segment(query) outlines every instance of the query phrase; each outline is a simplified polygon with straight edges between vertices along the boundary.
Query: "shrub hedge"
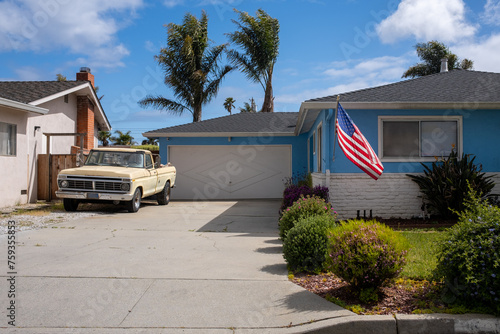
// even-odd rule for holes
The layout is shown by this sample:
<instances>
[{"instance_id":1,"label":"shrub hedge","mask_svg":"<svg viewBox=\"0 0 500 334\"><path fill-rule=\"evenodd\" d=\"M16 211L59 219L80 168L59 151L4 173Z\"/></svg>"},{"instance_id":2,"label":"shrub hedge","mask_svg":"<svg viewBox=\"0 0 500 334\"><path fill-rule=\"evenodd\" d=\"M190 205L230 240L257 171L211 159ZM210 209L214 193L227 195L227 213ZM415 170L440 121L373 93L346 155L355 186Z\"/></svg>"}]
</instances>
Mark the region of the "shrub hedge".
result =
<instances>
[{"instance_id":1,"label":"shrub hedge","mask_svg":"<svg viewBox=\"0 0 500 334\"><path fill-rule=\"evenodd\" d=\"M320 215L324 215L331 216L336 214L330 204L326 203L324 199L314 196L308 196L306 197L301 197L283 212L282 216L279 221L279 230L280 238L284 241L289 230L294 227L296 223L302 219L313 216Z\"/></svg>"},{"instance_id":2,"label":"shrub hedge","mask_svg":"<svg viewBox=\"0 0 500 334\"><path fill-rule=\"evenodd\" d=\"M465 210L458 214L459 220L457 224L445 232L444 237L438 248L438 263L435 273L437 279L444 279L445 283L444 301L451 304L464 304L470 306L482 306L490 307L496 314L500 314L500 208L491 205L487 202L480 199L470 186L469 191L469 198L464 202Z\"/></svg>"},{"instance_id":3,"label":"shrub hedge","mask_svg":"<svg viewBox=\"0 0 500 334\"><path fill-rule=\"evenodd\" d=\"M296 225L288 231L287 235L283 243L283 255L288 264L290 269L296 272L307 272L318 273L325 269L325 262L327 258L328 244L327 231L335 226L335 217L330 215L320 215L318 216L312 216L298 221Z\"/></svg>"}]
</instances>

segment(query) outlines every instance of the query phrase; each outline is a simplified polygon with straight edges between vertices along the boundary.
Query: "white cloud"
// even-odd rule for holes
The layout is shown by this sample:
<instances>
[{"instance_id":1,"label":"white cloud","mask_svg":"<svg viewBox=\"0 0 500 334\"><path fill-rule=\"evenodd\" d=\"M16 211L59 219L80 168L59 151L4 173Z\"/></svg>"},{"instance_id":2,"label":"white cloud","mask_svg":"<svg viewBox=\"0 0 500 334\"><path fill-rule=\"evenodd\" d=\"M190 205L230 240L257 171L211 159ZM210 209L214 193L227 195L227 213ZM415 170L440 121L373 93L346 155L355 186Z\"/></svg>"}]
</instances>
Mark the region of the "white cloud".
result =
<instances>
[{"instance_id":1,"label":"white cloud","mask_svg":"<svg viewBox=\"0 0 500 334\"><path fill-rule=\"evenodd\" d=\"M33 67L29 66L25 66L23 67L19 67L14 70L16 74L16 80L25 81L35 81L42 80L44 76L40 69L38 68ZM55 81L55 76L54 79Z\"/></svg>"},{"instance_id":2,"label":"white cloud","mask_svg":"<svg viewBox=\"0 0 500 334\"><path fill-rule=\"evenodd\" d=\"M461 59L466 58L474 61L474 70L500 73L500 64L498 61L498 54L500 54L500 35L498 32L483 40L472 43L465 43L451 46L454 53L458 55Z\"/></svg>"},{"instance_id":3,"label":"white cloud","mask_svg":"<svg viewBox=\"0 0 500 334\"><path fill-rule=\"evenodd\" d=\"M29 51L46 52L67 49L71 53L79 55L91 64L110 67L124 65L120 60L130 52L117 41L116 34L124 26L128 24L127 19L119 21L112 15L118 12L124 12L128 13L127 17L133 16L136 9L143 5L142 0L114 0L104 1L94 0L80 1L58 0L47 1L29 0L23 0L15 2L5 1L0 3L0 52L19 51Z\"/></svg>"},{"instance_id":4,"label":"white cloud","mask_svg":"<svg viewBox=\"0 0 500 334\"><path fill-rule=\"evenodd\" d=\"M276 103L300 103L306 100L316 98L377 86L400 81L403 73L410 66L412 59L412 55L407 54L400 57L385 56L370 59L333 62L328 65L326 70L322 70L322 74L315 79L310 79L303 81L292 87L286 87L285 91L293 93L281 94L276 94ZM327 87L319 89L301 89L302 87L321 86Z\"/></svg>"},{"instance_id":5,"label":"white cloud","mask_svg":"<svg viewBox=\"0 0 500 334\"><path fill-rule=\"evenodd\" d=\"M182 0L164 0L163 3L167 8L172 8L179 5L181 5L185 2Z\"/></svg>"},{"instance_id":6,"label":"white cloud","mask_svg":"<svg viewBox=\"0 0 500 334\"><path fill-rule=\"evenodd\" d=\"M500 25L500 1L496 0L487 0L487 1L484 7L484 11L483 18L485 22L493 25Z\"/></svg>"},{"instance_id":7,"label":"white cloud","mask_svg":"<svg viewBox=\"0 0 500 334\"><path fill-rule=\"evenodd\" d=\"M150 52L159 52L160 48L155 46L153 42L148 40L144 42L144 45L145 49Z\"/></svg>"},{"instance_id":8,"label":"white cloud","mask_svg":"<svg viewBox=\"0 0 500 334\"><path fill-rule=\"evenodd\" d=\"M419 41L438 40L442 42L453 42L475 35L477 28L466 21L465 16L465 5L463 0L402 0L397 9L393 14L379 24L376 29L378 35L383 43L393 43L404 38L413 37Z\"/></svg>"}]
</instances>

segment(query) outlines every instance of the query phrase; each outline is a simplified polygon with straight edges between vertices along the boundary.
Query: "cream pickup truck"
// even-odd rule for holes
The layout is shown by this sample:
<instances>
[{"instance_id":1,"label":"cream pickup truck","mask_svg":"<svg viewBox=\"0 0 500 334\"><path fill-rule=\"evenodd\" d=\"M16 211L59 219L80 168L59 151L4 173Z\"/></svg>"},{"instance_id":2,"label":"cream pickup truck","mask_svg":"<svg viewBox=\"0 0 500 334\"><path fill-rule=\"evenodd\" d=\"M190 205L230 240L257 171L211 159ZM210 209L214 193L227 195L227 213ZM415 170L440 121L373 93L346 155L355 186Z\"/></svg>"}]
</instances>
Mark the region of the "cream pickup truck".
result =
<instances>
[{"instance_id":1,"label":"cream pickup truck","mask_svg":"<svg viewBox=\"0 0 500 334\"><path fill-rule=\"evenodd\" d=\"M171 188L175 186L176 170L172 165L162 166L154 161L153 156L150 151L137 149L107 148L100 148L91 150L83 166L78 168L64 169L58 174L58 186L57 197L62 198L65 211L76 211L80 202L100 202L107 201L116 204L125 203L128 212L136 212L140 209L141 199L155 195L159 205L169 204Z\"/></svg>"}]
</instances>

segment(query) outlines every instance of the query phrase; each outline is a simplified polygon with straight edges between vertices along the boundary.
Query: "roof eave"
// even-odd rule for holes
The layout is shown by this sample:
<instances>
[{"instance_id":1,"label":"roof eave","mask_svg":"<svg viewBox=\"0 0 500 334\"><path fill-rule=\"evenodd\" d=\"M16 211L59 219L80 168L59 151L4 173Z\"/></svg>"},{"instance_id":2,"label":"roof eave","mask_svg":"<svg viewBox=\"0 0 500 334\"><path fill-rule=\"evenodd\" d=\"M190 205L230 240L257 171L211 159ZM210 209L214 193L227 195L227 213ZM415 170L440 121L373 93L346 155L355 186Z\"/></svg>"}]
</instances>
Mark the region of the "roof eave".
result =
<instances>
[{"instance_id":1,"label":"roof eave","mask_svg":"<svg viewBox=\"0 0 500 334\"><path fill-rule=\"evenodd\" d=\"M0 105L6 107L13 109L20 110L27 112L32 113L39 115L44 115L48 113L49 111L48 109L35 106L3 98L0 97Z\"/></svg>"},{"instance_id":2,"label":"roof eave","mask_svg":"<svg viewBox=\"0 0 500 334\"><path fill-rule=\"evenodd\" d=\"M148 138L179 137L258 137L263 135L280 137L287 136L295 136L294 132L270 132L264 131L262 132L147 132L142 134L143 136Z\"/></svg>"},{"instance_id":3,"label":"roof eave","mask_svg":"<svg viewBox=\"0 0 500 334\"><path fill-rule=\"evenodd\" d=\"M345 109L425 109L466 109L470 110L483 109L500 109L500 101L496 102L428 102L424 101L410 102L399 101L391 102L356 102L340 101L342 105ZM313 101L307 101L302 103L301 108L308 109L336 109L336 101L321 102Z\"/></svg>"}]
</instances>

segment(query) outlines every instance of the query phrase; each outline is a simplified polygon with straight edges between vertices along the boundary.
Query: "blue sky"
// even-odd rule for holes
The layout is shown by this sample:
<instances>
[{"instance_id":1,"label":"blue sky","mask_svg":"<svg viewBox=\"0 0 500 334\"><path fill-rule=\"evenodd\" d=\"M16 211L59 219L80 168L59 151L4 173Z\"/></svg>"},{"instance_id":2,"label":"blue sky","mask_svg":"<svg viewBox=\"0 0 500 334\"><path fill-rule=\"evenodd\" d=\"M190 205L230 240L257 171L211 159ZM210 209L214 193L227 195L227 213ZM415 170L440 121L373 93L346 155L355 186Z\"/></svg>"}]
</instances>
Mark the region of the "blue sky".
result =
<instances>
[{"instance_id":1,"label":"blue sky","mask_svg":"<svg viewBox=\"0 0 500 334\"><path fill-rule=\"evenodd\" d=\"M184 15L189 12L199 17L203 9L209 16L209 38L216 44L228 43L226 33L235 31L233 8L253 14L261 8L280 21L280 53L275 69L274 79L275 111L298 111L301 102L308 99L399 81L403 72L418 61L414 48L415 43L439 39L461 58L468 58L474 60L474 70L500 72L500 0L262 0L171 0L157 1L135 0L3 0L0 4L0 80L54 80L58 72L73 80L80 66L90 67L101 94L103 107L114 130L131 131L137 141L142 141L142 132L193 121L191 115L175 116L152 109L142 109L136 102L148 94L170 96L171 92L163 83L163 75L153 58L166 43L166 29L164 25L172 22L180 24ZM239 72L235 71L227 76L221 87L217 98L203 108L202 120L228 115L222 105L226 97L234 97L238 108L253 97L260 108L264 96L261 87L246 80Z\"/></svg>"}]
</instances>

